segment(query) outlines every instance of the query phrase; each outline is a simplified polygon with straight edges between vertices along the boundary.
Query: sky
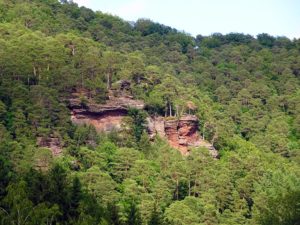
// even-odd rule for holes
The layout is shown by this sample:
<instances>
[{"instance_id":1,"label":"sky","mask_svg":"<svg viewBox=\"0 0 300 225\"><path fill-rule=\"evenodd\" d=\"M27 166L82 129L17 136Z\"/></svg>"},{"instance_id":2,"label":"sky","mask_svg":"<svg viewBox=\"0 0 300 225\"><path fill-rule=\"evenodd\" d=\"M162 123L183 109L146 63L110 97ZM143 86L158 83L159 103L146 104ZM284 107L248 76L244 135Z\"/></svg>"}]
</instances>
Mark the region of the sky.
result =
<instances>
[{"instance_id":1,"label":"sky","mask_svg":"<svg viewBox=\"0 0 300 225\"><path fill-rule=\"evenodd\" d=\"M204 35L209 35L216 32L224 34L232 32L238 32L255 36L260 33L268 33L274 36L285 36L291 38L300 38L300 0L72 0L79 5L109 14L118 16L127 21L135 21L140 18L147 18L160 23L178 29L176 30L184 31L194 36L199 34Z\"/></svg>"}]
</instances>

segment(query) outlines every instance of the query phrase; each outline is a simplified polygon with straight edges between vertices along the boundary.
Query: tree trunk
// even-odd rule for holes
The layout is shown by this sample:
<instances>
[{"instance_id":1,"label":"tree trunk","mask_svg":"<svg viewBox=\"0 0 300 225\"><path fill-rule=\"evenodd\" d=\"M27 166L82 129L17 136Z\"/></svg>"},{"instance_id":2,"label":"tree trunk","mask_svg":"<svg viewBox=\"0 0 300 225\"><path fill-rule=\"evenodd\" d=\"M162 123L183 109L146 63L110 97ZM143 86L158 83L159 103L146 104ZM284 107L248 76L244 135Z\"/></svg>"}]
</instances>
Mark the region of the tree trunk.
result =
<instances>
[{"instance_id":1,"label":"tree trunk","mask_svg":"<svg viewBox=\"0 0 300 225\"><path fill-rule=\"evenodd\" d=\"M189 187L188 194L190 197L191 195L191 178L189 174L188 189Z\"/></svg>"},{"instance_id":2,"label":"tree trunk","mask_svg":"<svg viewBox=\"0 0 300 225\"><path fill-rule=\"evenodd\" d=\"M177 178L176 180L176 200L180 199L179 198L179 182Z\"/></svg>"},{"instance_id":3,"label":"tree trunk","mask_svg":"<svg viewBox=\"0 0 300 225\"><path fill-rule=\"evenodd\" d=\"M165 108L165 117L167 117L168 109L168 103L166 103Z\"/></svg>"},{"instance_id":4,"label":"tree trunk","mask_svg":"<svg viewBox=\"0 0 300 225\"><path fill-rule=\"evenodd\" d=\"M110 84L110 75L108 72L107 77L107 90L110 90L111 85Z\"/></svg>"},{"instance_id":5,"label":"tree trunk","mask_svg":"<svg viewBox=\"0 0 300 225\"><path fill-rule=\"evenodd\" d=\"M37 67L33 66L33 73L36 78L37 73L36 68Z\"/></svg>"},{"instance_id":6,"label":"tree trunk","mask_svg":"<svg viewBox=\"0 0 300 225\"><path fill-rule=\"evenodd\" d=\"M75 46L72 45L71 47L72 51L72 56L75 56Z\"/></svg>"}]
</instances>

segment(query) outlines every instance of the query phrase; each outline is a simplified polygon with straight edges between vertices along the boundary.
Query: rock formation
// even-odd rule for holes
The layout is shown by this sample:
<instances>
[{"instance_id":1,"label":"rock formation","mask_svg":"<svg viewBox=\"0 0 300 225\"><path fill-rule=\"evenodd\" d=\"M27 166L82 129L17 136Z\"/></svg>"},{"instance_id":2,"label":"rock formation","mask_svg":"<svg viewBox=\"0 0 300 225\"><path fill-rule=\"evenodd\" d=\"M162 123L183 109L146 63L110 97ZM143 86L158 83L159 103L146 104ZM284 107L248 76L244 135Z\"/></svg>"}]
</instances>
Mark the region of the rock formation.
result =
<instances>
[{"instance_id":1,"label":"rock formation","mask_svg":"<svg viewBox=\"0 0 300 225\"><path fill-rule=\"evenodd\" d=\"M178 119L176 118L166 118L160 117L148 118L148 131L150 138L154 138L157 134L161 137L166 137L170 145L175 148L179 150L184 155L189 154L190 147L203 147L208 149L213 157L216 158L218 157L218 153L216 149L208 142L202 139L198 131L198 122L199 122L197 117L193 115L184 115Z\"/></svg>"},{"instance_id":2,"label":"rock formation","mask_svg":"<svg viewBox=\"0 0 300 225\"><path fill-rule=\"evenodd\" d=\"M86 102L82 103L82 99L78 98L78 93L73 93L73 98L69 99L69 107L71 110L71 120L74 124L81 125L85 124L94 126L98 132L108 132L113 130L117 130L121 128L122 120L127 114L129 108L144 109L144 102L139 100L134 100L132 96L128 95L128 81L123 81L120 85L120 89L116 90L110 91L108 98L105 104L98 104L89 99L85 95Z\"/></svg>"},{"instance_id":3,"label":"rock formation","mask_svg":"<svg viewBox=\"0 0 300 225\"><path fill-rule=\"evenodd\" d=\"M126 81L121 81L117 83L117 88L110 90L108 97L108 99L105 104L98 104L92 101L94 99L89 99L87 93L74 93L72 98L69 101L69 107L71 110L71 120L74 124L81 125L85 124L94 126L98 132L107 132L120 129L122 124L123 118L127 115L129 107L130 108L144 109L144 102L139 100L134 100L131 95L130 82ZM184 155L188 155L190 147L204 147L210 150L213 157L218 157L218 153L210 143L203 140L199 134L198 129L198 118L193 115L185 115L179 118L161 117L161 116L150 118L152 117L147 117L147 127L150 138L153 140L156 135L167 139L170 145L180 151ZM86 101L82 102L82 94L85 100Z\"/></svg>"}]
</instances>

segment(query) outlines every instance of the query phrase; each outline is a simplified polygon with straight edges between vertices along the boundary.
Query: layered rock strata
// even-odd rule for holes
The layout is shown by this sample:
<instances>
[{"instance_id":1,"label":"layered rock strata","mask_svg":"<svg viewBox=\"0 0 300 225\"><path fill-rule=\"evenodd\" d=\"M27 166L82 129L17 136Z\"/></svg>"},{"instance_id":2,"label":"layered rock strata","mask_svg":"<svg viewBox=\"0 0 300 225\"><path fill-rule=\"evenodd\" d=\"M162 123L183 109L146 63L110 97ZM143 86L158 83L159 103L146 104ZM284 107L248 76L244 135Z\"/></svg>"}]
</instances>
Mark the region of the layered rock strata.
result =
<instances>
[{"instance_id":1,"label":"layered rock strata","mask_svg":"<svg viewBox=\"0 0 300 225\"><path fill-rule=\"evenodd\" d=\"M193 115L184 115L178 119L176 118L166 118L160 117L148 118L148 131L150 138L154 138L157 134L161 137L166 137L168 141L171 146L177 149L184 155L189 154L190 147L203 147L208 149L213 157L216 158L218 157L218 151L214 148L212 144L202 139L198 131L198 124L199 122L197 117Z\"/></svg>"},{"instance_id":2,"label":"layered rock strata","mask_svg":"<svg viewBox=\"0 0 300 225\"><path fill-rule=\"evenodd\" d=\"M116 97L111 97L105 104L87 103L83 105L79 99L75 98L69 100L69 107L71 110L71 120L74 124L81 125L85 124L94 126L98 132L108 132L113 130L117 130L121 128L122 120L127 114L129 108L143 109L144 105L143 101L133 99L129 97L122 97L114 98Z\"/></svg>"},{"instance_id":3,"label":"layered rock strata","mask_svg":"<svg viewBox=\"0 0 300 225\"><path fill-rule=\"evenodd\" d=\"M130 94L130 83L126 81L122 81L117 84L118 88L111 90L108 94L108 99L105 104L97 104L90 98L88 98L88 93L84 91L74 93L72 98L69 101L69 107L71 111L71 120L74 124L81 125L85 124L94 126L98 132L109 132L115 130L120 130L122 125L123 119L127 115L129 108L144 109L144 102L140 100L135 100ZM202 139L198 131L198 118L194 115L185 115L179 118L159 117L147 117L147 128L150 139L153 139L157 135L162 138L166 138L171 146L179 150L183 155L187 155L189 153L190 147L204 147L208 149L214 158L218 157L218 153L212 145Z\"/></svg>"}]
</instances>

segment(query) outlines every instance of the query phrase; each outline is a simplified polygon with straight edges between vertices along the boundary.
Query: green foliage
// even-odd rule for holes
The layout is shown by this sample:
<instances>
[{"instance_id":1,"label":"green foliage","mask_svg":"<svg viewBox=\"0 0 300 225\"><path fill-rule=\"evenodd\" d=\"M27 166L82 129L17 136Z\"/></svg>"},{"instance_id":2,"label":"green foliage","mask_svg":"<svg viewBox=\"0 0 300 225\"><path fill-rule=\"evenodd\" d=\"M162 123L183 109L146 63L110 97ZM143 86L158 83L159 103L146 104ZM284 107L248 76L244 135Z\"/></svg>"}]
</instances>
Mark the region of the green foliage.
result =
<instances>
[{"instance_id":1,"label":"green foliage","mask_svg":"<svg viewBox=\"0 0 300 225\"><path fill-rule=\"evenodd\" d=\"M145 126L146 120L145 122L146 116L146 115L144 112L134 108L132 108L128 110L128 115L132 118L133 122L133 129L132 127L134 137L135 137L136 142L139 142L141 139L144 129L145 131Z\"/></svg>"},{"instance_id":2,"label":"green foliage","mask_svg":"<svg viewBox=\"0 0 300 225\"><path fill-rule=\"evenodd\" d=\"M10 164L6 159L1 156L0 159L0 193L0 199L2 199L6 194L6 188L8 185L12 177L11 165Z\"/></svg>"},{"instance_id":3,"label":"green foliage","mask_svg":"<svg viewBox=\"0 0 300 225\"><path fill-rule=\"evenodd\" d=\"M130 225L141 225L142 223L139 213L139 212L134 202L133 201L130 205L129 209L128 216L127 224Z\"/></svg>"},{"instance_id":4,"label":"green foliage","mask_svg":"<svg viewBox=\"0 0 300 225\"><path fill-rule=\"evenodd\" d=\"M134 25L116 17L82 7L71 1L46 0L16 1L0 0L0 218L1 224L113 224L117 225L130 224L263 224L298 224L299 218L300 107L299 77L300 73L299 40L260 34L255 38L246 34L234 33L192 37L173 28L141 18ZM100 134L91 126L75 126L71 124L68 100L78 93L87 93L80 96L82 108L86 108L89 102L103 104L111 94L120 79L131 82L131 90L120 95L145 100L145 111L130 108L123 132L115 131L108 134ZM146 129L146 116L163 116L173 120L185 114L198 115L200 135L220 151L220 160L213 160L206 149L192 149L188 156L184 157L159 138L150 141ZM59 157L54 157L49 149L36 146L37 138L59 138L62 147L68 149Z\"/></svg>"},{"instance_id":5,"label":"green foliage","mask_svg":"<svg viewBox=\"0 0 300 225\"><path fill-rule=\"evenodd\" d=\"M267 47L272 47L274 45L275 39L275 38L265 33L257 35L257 38L260 44Z\"/></svg>"},{"instance_id":6,"label":"green foliage","mask_svg":"<svg viewBox=\"0 0 300 225\"><path fill-rule=\"evenodd\" d=\"M299 215L299 187L300 183L299 178L293 171L276 171L267 172L260 183L258 184L255 201L256 202L255 206L254 217L258 223L265 225L270 224L288 224L297 224L300 218Z\"/></svg>"}]
</instances>

